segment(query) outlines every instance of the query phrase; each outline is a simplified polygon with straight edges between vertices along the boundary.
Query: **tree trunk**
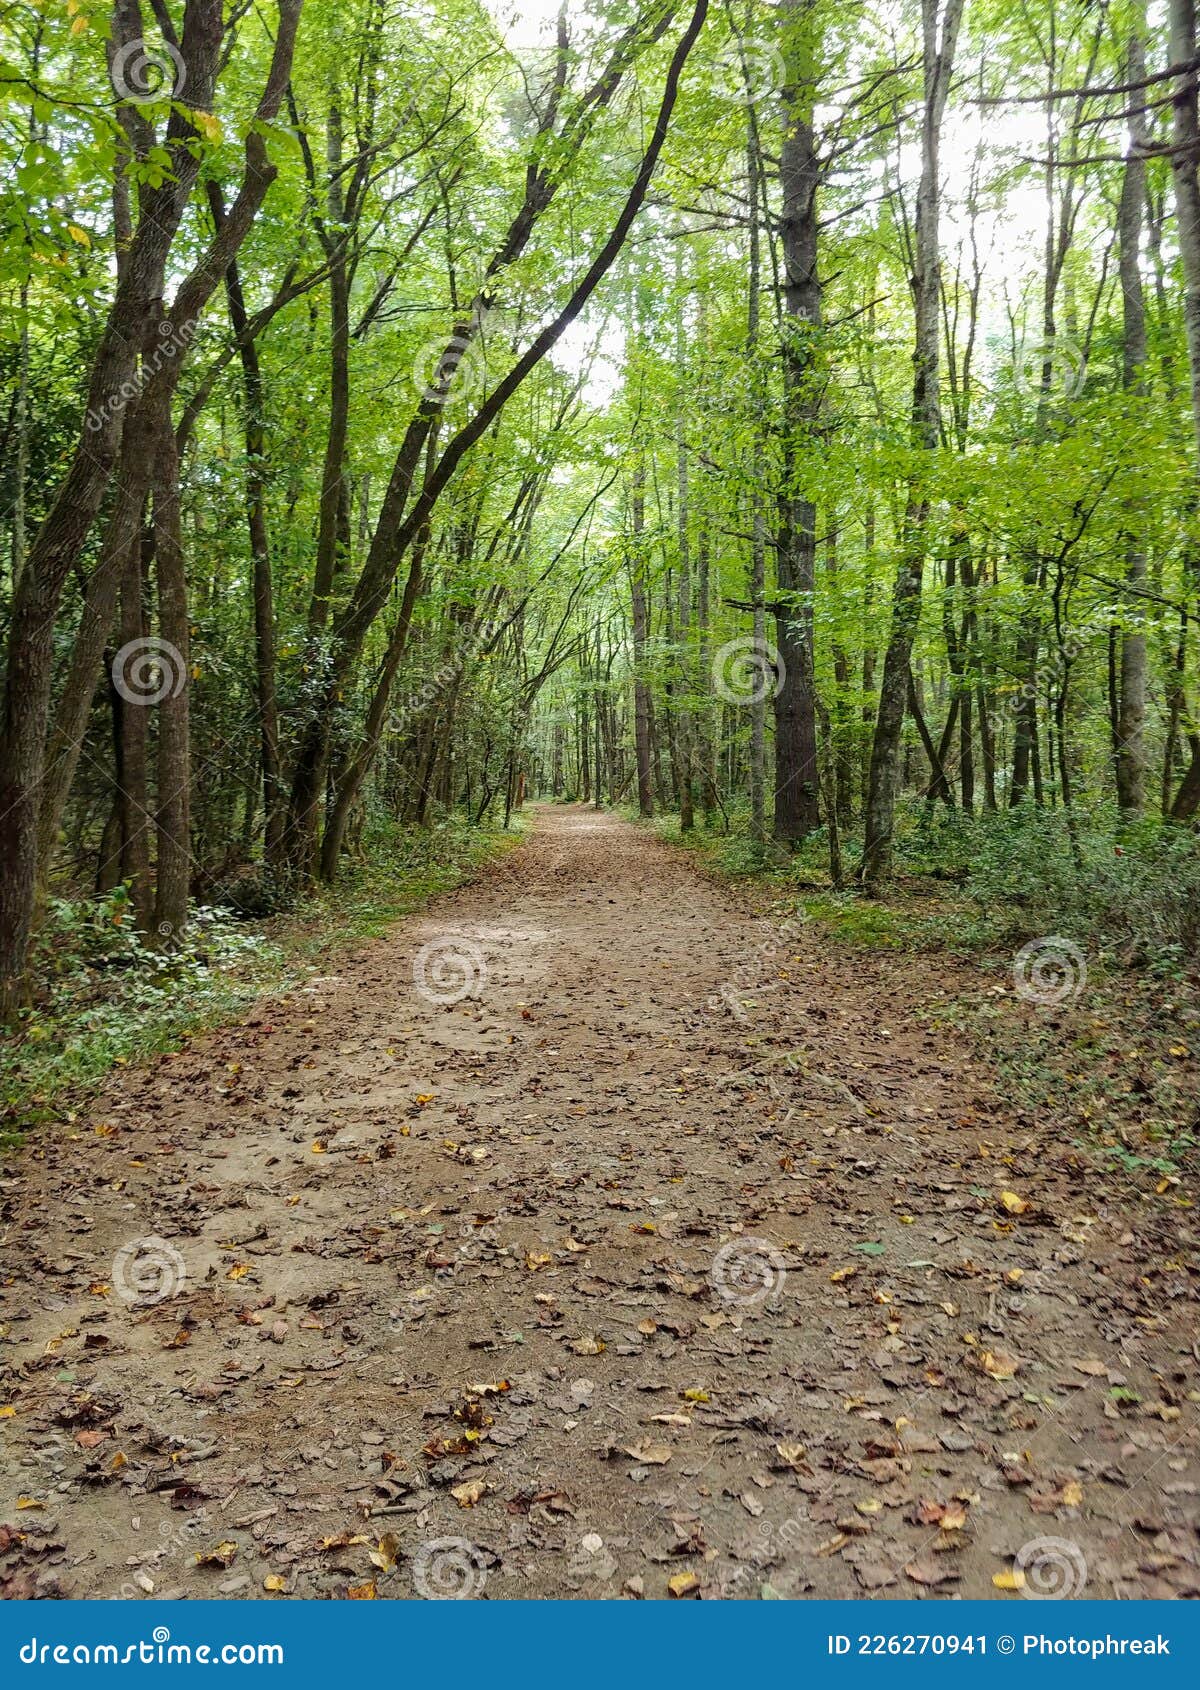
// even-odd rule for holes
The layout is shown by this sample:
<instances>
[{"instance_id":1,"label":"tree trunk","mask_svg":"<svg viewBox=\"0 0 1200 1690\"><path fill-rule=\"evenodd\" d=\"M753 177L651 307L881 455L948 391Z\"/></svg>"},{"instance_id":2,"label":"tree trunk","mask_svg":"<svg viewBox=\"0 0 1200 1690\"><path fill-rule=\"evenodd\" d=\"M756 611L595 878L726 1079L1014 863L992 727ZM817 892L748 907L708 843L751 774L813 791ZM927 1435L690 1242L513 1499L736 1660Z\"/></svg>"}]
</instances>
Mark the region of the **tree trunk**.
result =
<instances>
[{"instance_id":1,"label":"tree trunk","mask_svg":"<svg viewBox=\"0 0 1200 1690\"><path fill-rule=\"evenodd\" d=\"M940 443L939 353L940 339L939 154L941 129L964 0L947 0L939 23L941 0L922 0L924 93L921 178L917 196L914 275L915 346L911 436L914 447L931 455ZM910 662L920 609L929 502L924 472L918 467L909 484L902 541L903 553L893 594L892 625L885 659L871 760L862 875L865 885L875 887L890 875L901 741Z\"/></svg>"},{"instance_id":2,"label":"tree trunk","mask_svg":"<svg viewBox=\"0 0 1200 1690\"><path fill-rule=\"evenodd\" d=\"M821 331L821 286L818 274L817 188L820 174L815 148L814 115L818 42L815 0L784 0L780 8L785 63L784 132L780 165L783 290L781 317L784 387L783 490L780 497L776 628L781 674L775 697L775 839L795 845L820 826L820 782L816 734L813 597L815 586L816 513L812 501L794 493L802 458L817 423L821 394L815 354Z\"/></svg>"},{"instance_id":3,"label":"tree trunk","mask_svg":"<svg viewBox=\"0 0 1200 1690\"><path fill-rule=\"evenodd\" d=\"M247 460L245 491L247 523L253 570L252 590L257 698L260 722L261 767L264 811L264 859L270 863L277 855L284 821L277 695L272 565L267 520L265 400L256 344L247 334L248 320L236 258L226 270L226 292L232 330L240 345L245 408L244 431ZM226 216L220 185L211 181L208 186L209 201L218 227Z\"/></svg>"},{"instance_id":4,"label":"tree trunk","mask_svg":"<svg viewBox=\"0 0 1200 1690\"><path fill-rule=\"evenodd\" d=\"M644 578L645 566L645 522L644 465L639 456L631 487L631 514L633 549L631 564L632 630L634 675L635 747L639 814L644 817L653 816L653 796L650 733L650 695L646 672L647 614Z\"/></svg>"},{"instance_id":5,"label":"tree trunk","mask_svg":"<svg viewBox=\"0 0 1200 1690\"><path fill-rule=\"evenodd\" d=\"M1143 113L1130 121L1131 145L1125 163L1118 221L1120 275L1123 310L1123 389L1136 400L1145 390L1144 374L1147 355L1146 318L1140 264L1140 248L1146 190L1145 148L1149 139ZM1138 816L1145 804L1146 749L1144 742L1146 711L1147 654L1145 634L1124 627L1121 634L1120 690L1115 767L1118 804L1123 812ZM1128 598L1125 612L1142 619L1142 601L1137 591L1145 584L1146 562L1140 513L1132 508L1125 557ZM1136 27L1129 38L1126 63L1127 80L1135 81L1145 76L1143 41Z\"/></svg>"}]
</instances>

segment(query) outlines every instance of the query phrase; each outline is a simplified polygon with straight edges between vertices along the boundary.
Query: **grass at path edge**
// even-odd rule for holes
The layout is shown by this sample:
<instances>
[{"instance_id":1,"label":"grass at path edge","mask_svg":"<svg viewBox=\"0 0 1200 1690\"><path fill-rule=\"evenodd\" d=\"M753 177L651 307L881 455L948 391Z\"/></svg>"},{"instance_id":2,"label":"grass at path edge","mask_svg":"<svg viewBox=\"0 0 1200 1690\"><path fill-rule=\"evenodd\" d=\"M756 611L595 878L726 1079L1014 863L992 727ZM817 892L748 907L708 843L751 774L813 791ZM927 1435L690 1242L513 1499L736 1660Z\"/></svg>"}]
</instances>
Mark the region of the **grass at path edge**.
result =
<instances>
[{"instance_id":1,"label":"grass at path edge","mask_svg":"<svg viewBox=\"0 0 1200 1690\"><path fill-rule=\"evenodd\" d=\"M144 948L133 934L117 927L120 905L102 901L56 904L52 929L43 936L34 1005L24 1014L16 1031L0 1039L0 1152L18 1147L31 1127L74 1117L113 1070L180 1047L188 1038L236 1022L261 995L292 989L344 948L385 935L396 922L428 905L436 897L470 880L485 864L522 842L529 825L515 816L508 832L499 827L471 827L455 816L426 829L380 830L367 840L365 860L347 864L337 886L321 889L284 915L252 922L211 910L198 911L194 932L182 950L170 956Z\"/></svg>"}]
</instances>

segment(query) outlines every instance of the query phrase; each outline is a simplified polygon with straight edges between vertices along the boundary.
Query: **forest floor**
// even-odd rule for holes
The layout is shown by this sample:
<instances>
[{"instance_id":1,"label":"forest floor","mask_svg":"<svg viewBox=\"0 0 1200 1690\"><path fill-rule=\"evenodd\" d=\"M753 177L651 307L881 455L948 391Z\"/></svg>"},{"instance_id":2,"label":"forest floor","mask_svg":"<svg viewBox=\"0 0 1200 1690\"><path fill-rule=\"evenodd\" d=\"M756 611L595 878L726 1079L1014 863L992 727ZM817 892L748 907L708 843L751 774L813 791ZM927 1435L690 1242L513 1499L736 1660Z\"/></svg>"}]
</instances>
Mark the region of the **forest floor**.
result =
<instances>
[{"instance_id":1,"label":"forest floor","mask_svg":"<svg viewBox=\"0 0 1200 1690\"><path fill-rule=\"evenodd\" d=\"M15 1596L901 1596L1200 1595L1200 1444L1189 1210L1130 1182L1004 1103L984 1060L920 1013L933 994L985 989L969 964L838 948L780 921L644 830L575 806L539 809L526 843L292 996L262 1001L242 1024L115 1077L74 1131L47 1125L5 1164L0 1392L0 1593Z\"/></svg>"}]
</instances>

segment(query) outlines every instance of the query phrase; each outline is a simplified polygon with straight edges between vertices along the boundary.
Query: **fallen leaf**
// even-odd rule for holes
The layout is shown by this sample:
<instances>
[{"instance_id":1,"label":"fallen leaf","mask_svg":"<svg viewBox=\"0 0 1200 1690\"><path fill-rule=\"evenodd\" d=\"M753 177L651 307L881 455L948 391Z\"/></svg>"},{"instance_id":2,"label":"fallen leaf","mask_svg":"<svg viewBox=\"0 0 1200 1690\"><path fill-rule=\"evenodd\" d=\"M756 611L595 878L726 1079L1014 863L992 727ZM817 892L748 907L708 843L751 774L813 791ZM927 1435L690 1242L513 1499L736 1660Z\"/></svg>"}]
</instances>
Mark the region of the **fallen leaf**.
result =
<instances>
[{"instance_id":1,"label":"fallen leaf","mask_svg":"<svg viewBox=\"0 0 1200 1690\"><path fill-rule=\"evenodd\" d=\"M1017 1193L1010 1190L1002 1190L999 1196L999 1200L1004 1209L1010 1214L1018 1216L1028 1212L1031 1206L1028 1200L1022 1198Z\"/></svg>"},{"instance_id":2,"label":"fallen leaf","mask_svg":"<svg viewBox=\"0 0 1200 1690\"><path fill-rule=\"evenodd\" d=\"M985 1372L994 1379L1001 1381L1012 1379L1021 1366L1018 1359L1000 1350L984 1350L979 1357L980 1365Z\"/></svg>"},{"instance_id":3,"label":"fallen leaf","mask_svg":"<svg viewBox=\"0 0 1200 1690\"><path fill-rule=\"evenodd\" d=\"M388 1533L381 1538L377 1548L371 1551L369 1557L373 1565L387 1573L395 1568L400 1552L399 1537L394 1533Z\"/></svg>"},{"instance_id":4,"label":"fallen leaf","mask_svg":"<svg viewBox=\"0 0 1200 1690\"><path fill-rule=\"evenodd\" d=\"M489 1487L485 1480L476 1479L451 1487L450 1493L462 1508L474 1507L486 1493Z\"/></svg>"},{"instance_id":5,"label":"fallen leaf","mask_svg":"<svg viewBox=\"0 0 1200 1690\"><path fill-rule=\"evenodd\" d=\"M664 1444L651 1444L645 1443L626 1447L623 1452L639 1463L649 1465L664 1465L671 1460L672 1451L670 1447Z\"/></svg>"},{"instance_id":6,"label":"fallen leaf","mask_svg":"<svg viewBox=\"0 0 1200 1690\"><path fill-rule=\"evenodd\" d=\"M237 1554L238 1545L230 1540L224 1540L209 1551L197 1551L195 1558L197 1566L227 1569L231 1566Z\"/></svg>"},{"instance_id":7,"label":"fallen leaf","mask_svg":"<svg viewBox=\"0 0 1200 1690\"><path fill-rule=\"evenodd\" d=\"M993 1573L992 1580L993 1586L1000 1590L1017 1591L1023 1590L1026 1582L1024 1573L1017 1569Z\"/></svg>"},{"instance_id":8,"label":"fallen leaf","mask_svg":"<svg viewBox=\"0 0 1200 1690\"><path fill-rule=\"evenodd\" d=\"M700 1585L699 1577L692 1571L678 1573L667 1580L668 1595L672 1598L685 1598L698 1596Z\"/></svg>"},{"instance_id":9,"label":"fallen leaf","mask_svg":"<svg viewBox=\"0 0 1200 1690\"><path fill-rule=\"evenodd\" d=\"M806 1449L804 1445L797 1443L777 1443L776 1452L785 1465L797 1471L803 1471L806 1466Z\"/></svg>"},{"instance_id":10,"label":"fallen leaf","mask_svg":"<svg viewBox=\"0 0 1200 1690\"><path fill-rule=\"evenodd\" d=\"M923 1559L916 1559L905 1564L904 1573L914 1582L924 1586L935 1586L945 1583L954 1582L959 1579L961 1573L945 1558L935 1559L931 1556Z\"/></svg>"}]
</instances>

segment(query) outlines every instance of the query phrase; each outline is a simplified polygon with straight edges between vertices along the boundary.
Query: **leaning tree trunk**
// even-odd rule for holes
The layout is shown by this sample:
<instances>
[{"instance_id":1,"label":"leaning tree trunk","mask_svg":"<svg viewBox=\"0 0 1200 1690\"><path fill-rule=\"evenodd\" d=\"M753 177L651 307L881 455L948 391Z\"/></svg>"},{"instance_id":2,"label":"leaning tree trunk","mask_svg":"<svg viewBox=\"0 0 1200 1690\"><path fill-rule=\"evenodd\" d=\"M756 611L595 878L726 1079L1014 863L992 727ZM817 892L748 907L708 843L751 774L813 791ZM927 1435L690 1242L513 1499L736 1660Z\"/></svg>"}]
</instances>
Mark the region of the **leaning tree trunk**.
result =
<instances>
[{"instance_id":1,"label":"leaning tree trunk","mask_svg":"<svg viewBox=\"0 0 1200 1690\"><path fill-rule=\"evenodd\" d=\"M223 29L221 0L189 0L180 48L187 79L188 107L173 102L165 142L167 161L159 185L142 189L140 215L90 371L86 403L71 462L30 551L14 594L10 619L3 713L0 723L0 1024L13 1018L23 998L26 960L35 909L40 791L53 675L53 634L64 588L93 528L119 447L124 407L135 369L136 350L154 302L161 296L166 263L200 167L202 142L189 113L210 110Z\"/></svg>"}]
</instances>

